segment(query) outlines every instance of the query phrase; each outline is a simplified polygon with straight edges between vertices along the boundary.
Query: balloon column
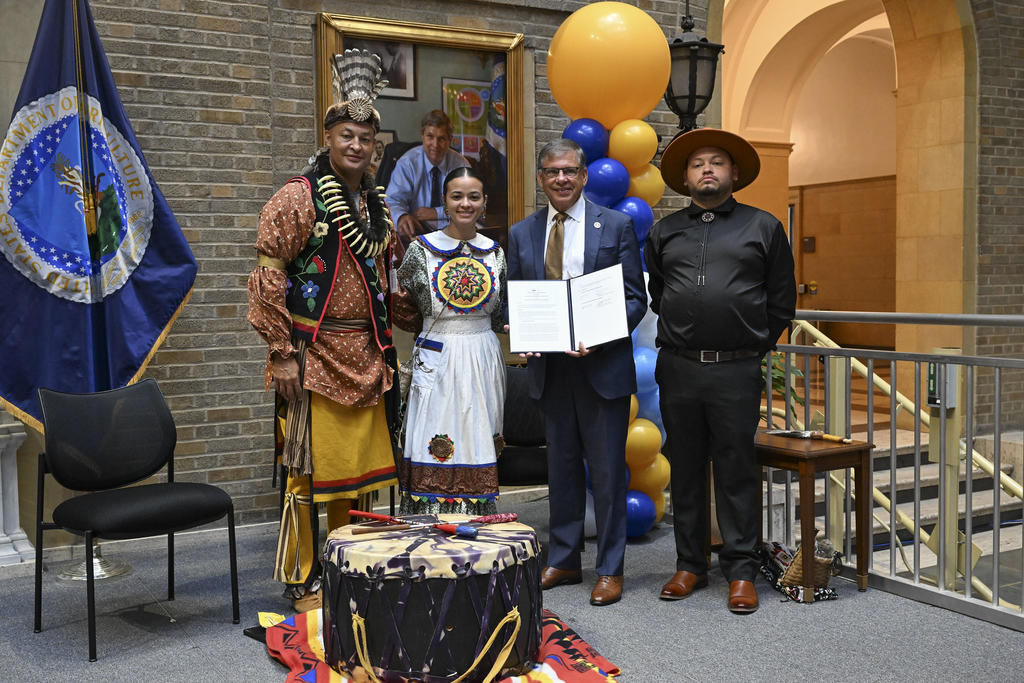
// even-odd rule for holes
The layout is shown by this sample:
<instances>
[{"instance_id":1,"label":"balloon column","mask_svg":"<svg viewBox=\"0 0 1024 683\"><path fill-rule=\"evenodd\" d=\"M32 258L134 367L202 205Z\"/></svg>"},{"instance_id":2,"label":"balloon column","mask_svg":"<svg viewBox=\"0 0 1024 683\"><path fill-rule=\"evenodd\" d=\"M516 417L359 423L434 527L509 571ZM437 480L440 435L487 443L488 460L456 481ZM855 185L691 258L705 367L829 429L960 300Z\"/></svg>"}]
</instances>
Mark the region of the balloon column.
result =
<instances>
[{"instance_id":1,"label":"balloon column","mask_svg":"<svg viewBox=\"0 0 1024 683\"><path fill-rule=\"evenodd\" d=\"M667 39L658 24L639 8L620 2L593 2L572 13L555 32L547 57L548 84L554 99L571 120L562 135L577 142L586 153L588 179L584 189L587 199L631 216L638 241L642 246L655 219L652 207L660 201L666 187L659 170L651 162L658 149L658 134L643 120L661 100L668 83L671 65ZM669 463L660 450L664 440L657 385L653 377L658 353L655 348L656 316L650 311L633 334L638 393L632 400L625 455L631 479L626 499L628 537L645 535L665 512L664 490L669 481ZM593 502L589 492L586 536L593 536Z\"/></svg>"},{"instance_id":2,"label":"balloon column","mask_svg":"<svg viewBox=\"0 0 1024 683\"><path fill-rule=\"evenodd\" d=\"M639 8L619 2L596 2L579 9L567 18L556 32L549 47L547 69L550 90L558 105L573 119L562 135L580 144L586 154L588 177L584 190L588 199L600 205L617 210L631 217L638 240L642 246L654 220L653 207L661 198L665 188L659 169L650 163L658 149L658 137L653 128L641 119L652 111L664 95L670 74L670 58L667 40L658 24Z\"/></svg>"}]
</instances>

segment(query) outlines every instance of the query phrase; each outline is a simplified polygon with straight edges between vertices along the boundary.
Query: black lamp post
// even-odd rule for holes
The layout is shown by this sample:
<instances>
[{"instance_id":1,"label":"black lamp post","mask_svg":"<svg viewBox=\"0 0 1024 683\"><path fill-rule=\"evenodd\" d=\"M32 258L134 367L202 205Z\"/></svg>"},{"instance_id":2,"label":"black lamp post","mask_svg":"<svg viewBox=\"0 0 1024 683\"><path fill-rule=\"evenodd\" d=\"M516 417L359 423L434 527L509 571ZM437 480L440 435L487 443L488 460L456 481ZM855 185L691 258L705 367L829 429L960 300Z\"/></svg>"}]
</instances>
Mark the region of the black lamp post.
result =
<instances>
[{"instance_id":1,"label":"black lamp post","mask_svg":"<svg viewBox=\"0 0 1024 683\"><path fill-rule=\"evenodd\" d=\"M669 42L671 61L671 76L665 96L666 105L679 117L680 134L696 128L696 118L707 106L713 94L718 56L724 52L724 45L709 42L707 38L700 36L693 31L695 25L690 13L689 0L686 1L686 14L681 23L684 32L673 37Z\"/></svg>"}]
</instances>

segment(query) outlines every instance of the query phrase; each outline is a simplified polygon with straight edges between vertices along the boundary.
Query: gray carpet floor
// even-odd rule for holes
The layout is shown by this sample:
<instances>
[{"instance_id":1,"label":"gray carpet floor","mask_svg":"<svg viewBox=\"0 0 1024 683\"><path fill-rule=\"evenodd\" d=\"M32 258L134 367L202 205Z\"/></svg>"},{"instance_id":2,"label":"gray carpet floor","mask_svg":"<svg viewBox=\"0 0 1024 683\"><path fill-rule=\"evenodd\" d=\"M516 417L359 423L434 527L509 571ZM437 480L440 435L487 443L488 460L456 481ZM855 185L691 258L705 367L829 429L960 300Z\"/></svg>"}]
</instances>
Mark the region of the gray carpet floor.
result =
<instances>
[{"instance_id":1,"label":"gray carpet floor","mask_svg":"<svg viewBox=\"0 0 1024 683\"><path fill-rule=\"evenodd\" d=\"M785 601L759 578L761 609L753 615L737 616L726 611L727 584L714 566L709 587L680 602L661 602L656 594L674 567L672 528L664 523L627 547L625 596L619 604L597 609L587 604L594 572L585 570L583 585L560 587L544 593L544 603L622 671L622 682L849 680L864 681L1024 680L1024 634L875 590L859 593L853 583L839 579L835 582L839 600L806 605ZM166 546L162 539L106 544L105 555L130 562L131 574L97 584L98 662L87 662L85 586L55 580L59 566L50 567L44 576L42 633L32 632L33 581L30 564L0 569L0 681L284 681L286 670L268 657L261 644L244 636L241 629L256 624L257 611L288 612L288 607L271 575L277 530L265 524L238 530L238 552L242 624L231 625L225 531L178 536L176 601L166 602ZM547 539L547 501L518 499L502 503ZM588 541L583 567L593 566L594 545Z\"/></svg>"}]
</instances>

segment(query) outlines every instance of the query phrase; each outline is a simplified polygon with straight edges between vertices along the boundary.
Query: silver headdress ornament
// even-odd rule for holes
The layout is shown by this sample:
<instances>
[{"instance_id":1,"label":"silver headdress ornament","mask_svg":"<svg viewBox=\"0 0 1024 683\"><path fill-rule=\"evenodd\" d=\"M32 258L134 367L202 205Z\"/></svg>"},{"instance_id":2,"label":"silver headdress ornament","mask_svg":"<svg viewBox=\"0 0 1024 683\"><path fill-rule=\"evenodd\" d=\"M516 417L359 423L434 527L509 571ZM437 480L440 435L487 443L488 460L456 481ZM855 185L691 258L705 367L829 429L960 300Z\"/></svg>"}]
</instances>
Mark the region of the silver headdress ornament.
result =
<instances>
[{"instance_id":1,"label":"silver headdress ornament","mask_svg":"<svg viewBox=\"0 0 1024 683\"><path fill-rule=\"evenodd\" d=\"M373 125L378 130L380 126L380 118L378 112L372 106L374 101L388 84L388 80L382 78L382 68L379 56L367 50L349 49L342 54L334 55L331 62L333 75L332 84L334 104L329 108L325 116L325 129L342 120L350 120Z\"/></svg>"}]
</instances>

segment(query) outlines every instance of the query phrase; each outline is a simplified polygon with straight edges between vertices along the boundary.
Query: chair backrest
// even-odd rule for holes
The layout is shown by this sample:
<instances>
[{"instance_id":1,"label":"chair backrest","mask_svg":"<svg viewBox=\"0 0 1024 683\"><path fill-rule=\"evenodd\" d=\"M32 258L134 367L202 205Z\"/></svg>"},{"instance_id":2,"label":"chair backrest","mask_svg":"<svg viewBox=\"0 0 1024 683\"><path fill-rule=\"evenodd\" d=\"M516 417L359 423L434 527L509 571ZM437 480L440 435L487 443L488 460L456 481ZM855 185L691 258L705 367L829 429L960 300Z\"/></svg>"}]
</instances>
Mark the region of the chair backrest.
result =
<instances>
[{"instance_id":1,"label":"chair backrest","mask_svg":"<svg viewBox=\"0 0 1024 683\"><path fill-rule=\"evenodd\" d=\"M390 181L391 176L399 158L412 148L421 145L422 141L408 142L396 141L386 144L375 178L375 184L386 188Z\"/></svg>"},{"instance_id":2,"label":"chair backrest","mask_svg":"<svg viewBox=\"0 0 1024 683\"><path fill-rule=\"evenodd\" d=\"M504 407L503 436L507 444L512 446L529 447L544 446L546 442L544 418L535 401L530 398L528 370L526 366L506 365L507 380Z\"/></svg>"},{"instance_id":3,"label":"chair backrest","mask_svg":"<svg viewBox=\"0 0 1024 683\"><path fill-rule=\"evenodd\" d=\"M173 457L176 435L173 418L154 379L146 379L135 384L107 391L87 394L71 394L40 388L39 395L43 416L46 462L55 479L66 488L79 491L108 489L136 482L154 474Z\"/></svg>"}]
</instances>

